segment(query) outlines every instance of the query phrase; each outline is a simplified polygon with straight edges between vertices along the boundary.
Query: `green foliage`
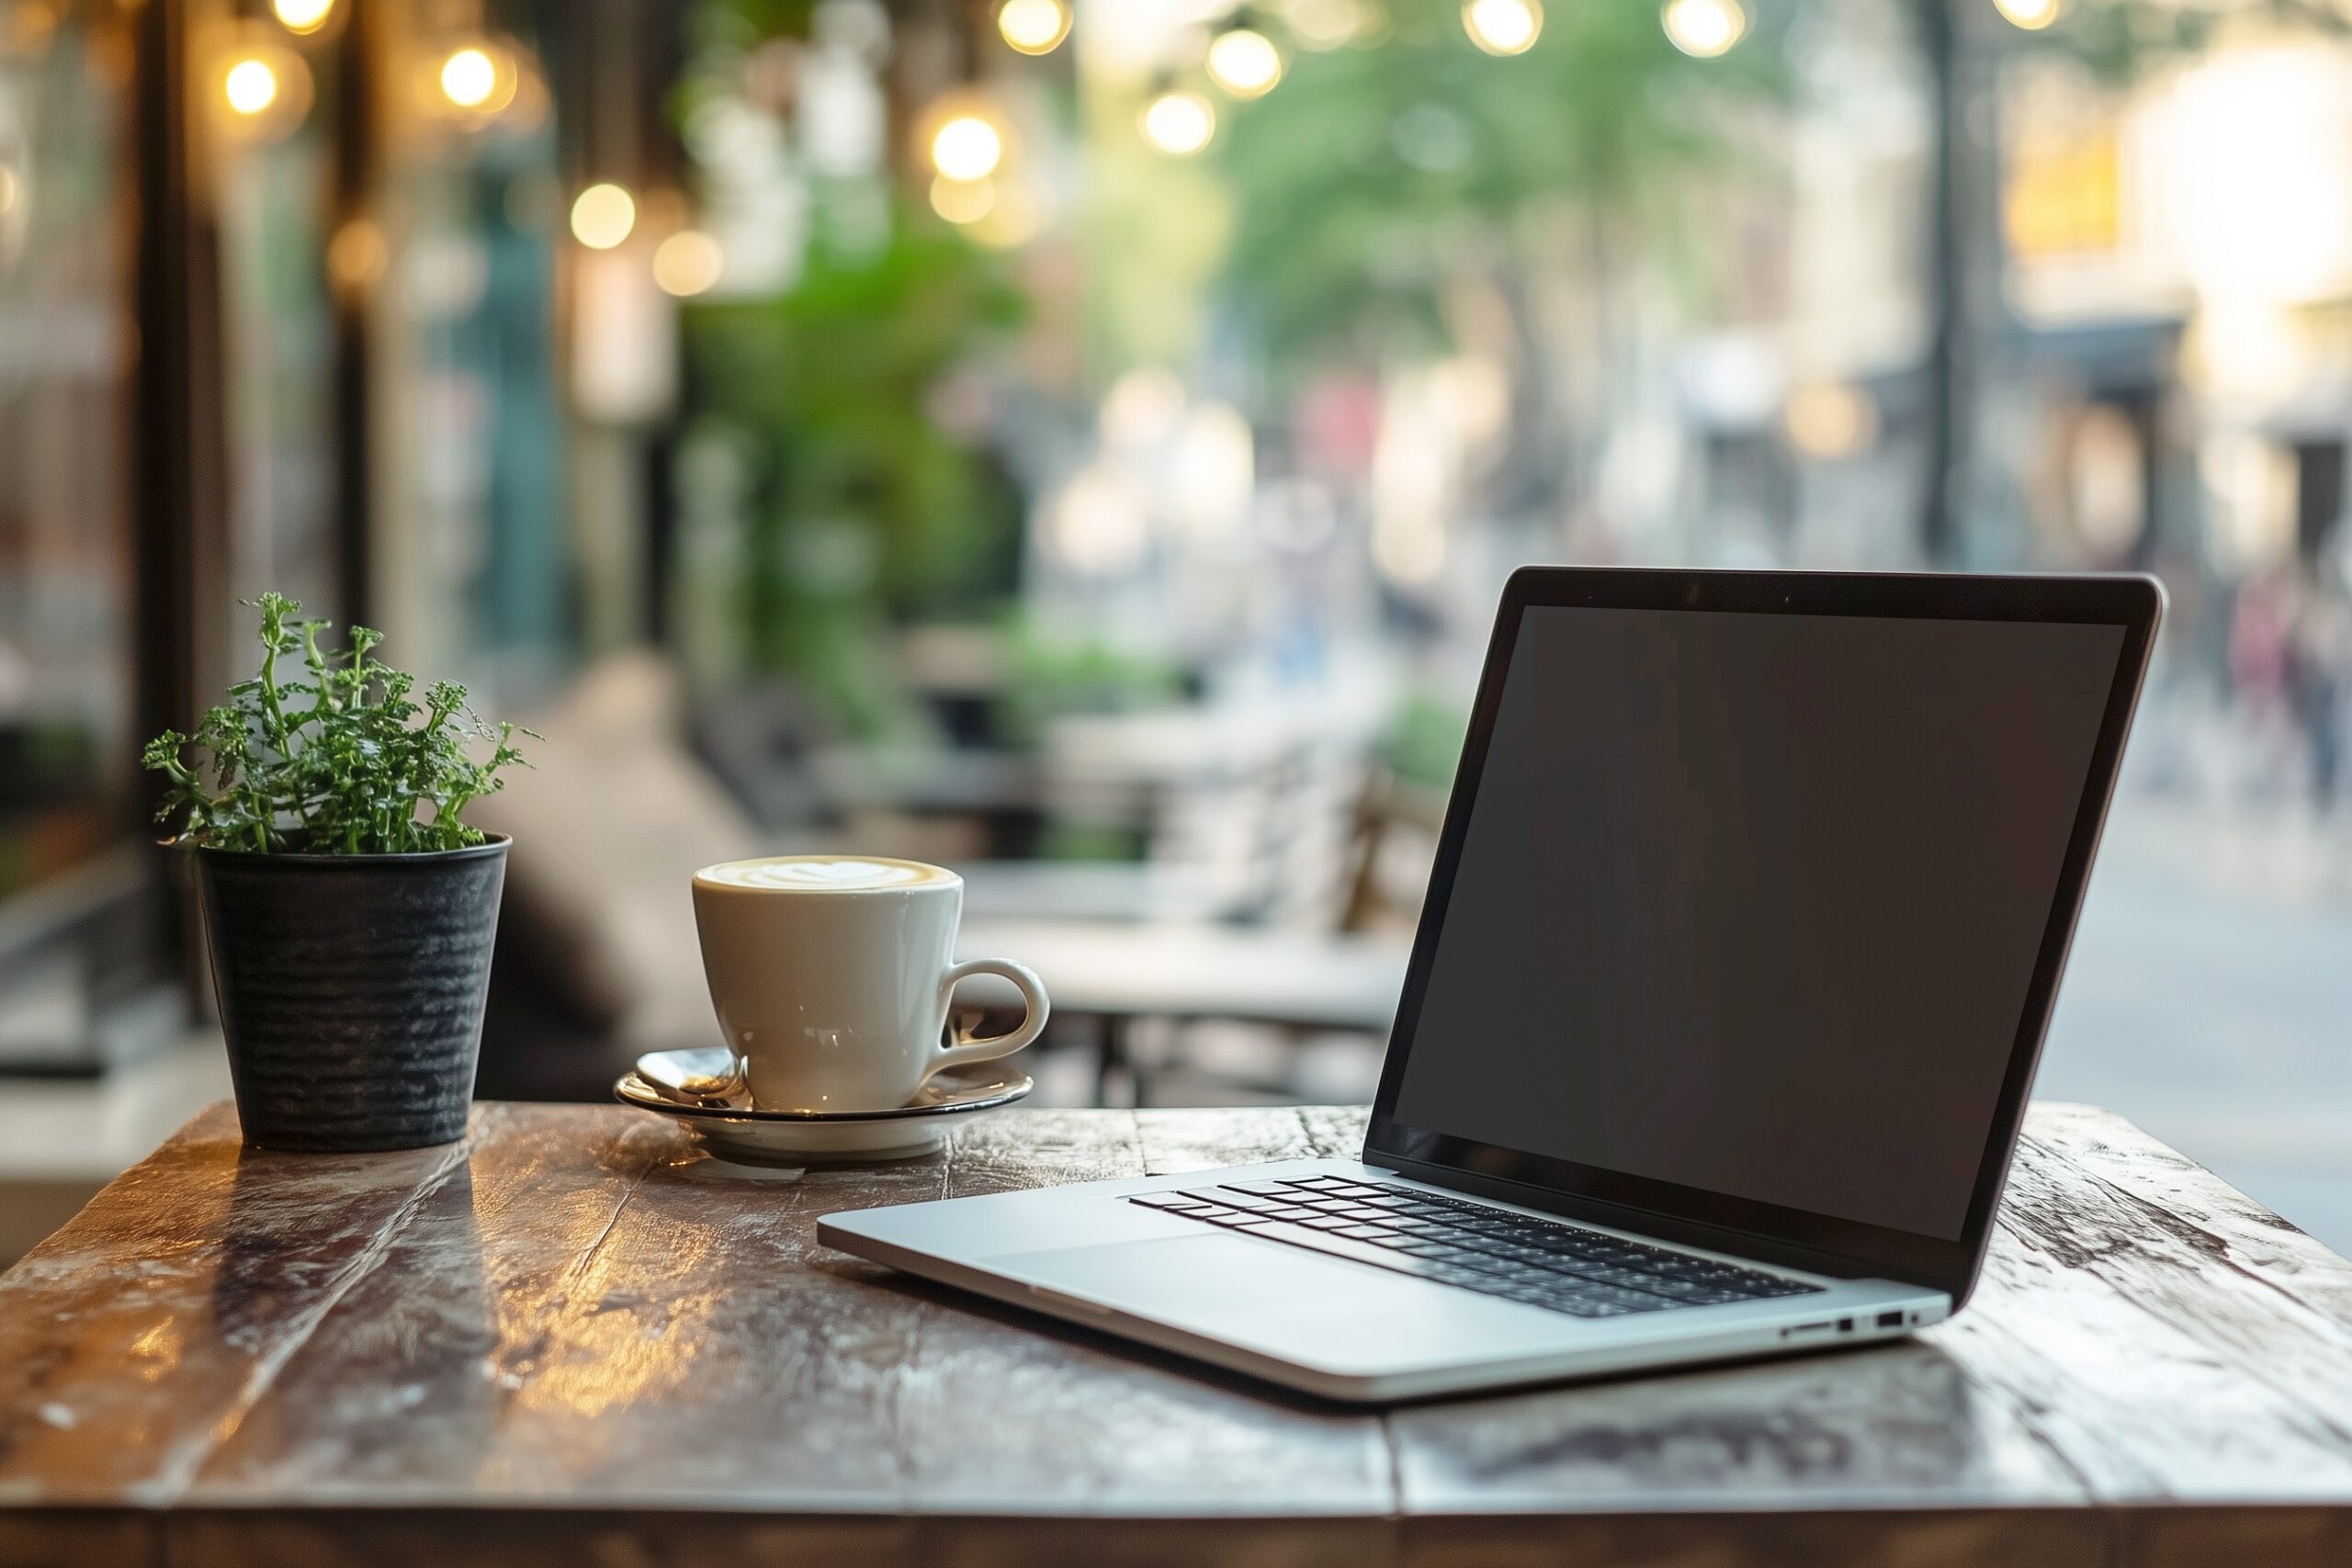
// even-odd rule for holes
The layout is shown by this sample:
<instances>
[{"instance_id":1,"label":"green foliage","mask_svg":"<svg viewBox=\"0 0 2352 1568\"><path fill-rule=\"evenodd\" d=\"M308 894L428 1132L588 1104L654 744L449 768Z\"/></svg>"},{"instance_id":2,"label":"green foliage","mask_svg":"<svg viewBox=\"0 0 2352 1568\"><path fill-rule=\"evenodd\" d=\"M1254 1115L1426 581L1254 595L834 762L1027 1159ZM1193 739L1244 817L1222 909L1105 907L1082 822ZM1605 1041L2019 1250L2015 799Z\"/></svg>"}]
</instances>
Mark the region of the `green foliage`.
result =
<instances>
[{"instance_id":1,"label":"green foliage","mask_svg":"<svg viewBox=\"0 0 2352 1568\"><path fill-rule=\"evenodd\" d=\"M1460 701L1426 687L1408 691L1390 717L1378 747L1381 762L1400 781L1442 791L1452 787L1469 726L1470 713Z\"/></svg>"},{"instance_id":2,"label":"green foliage","mask_svg":"<svg viewBox=\"0 0 2352 1568\"><path fill-rule=\"evenodd\" d=\"M763 668L806 678L853 730L871 734L890 725L893 694L881 687L872 643L891 618L957 604L988 560L1017 550L1019 498L971 445L934 417L933 399L947 378L1023 317L1025 301L998 262L962 238L896 212L876 243L851 244L819 237L795 286L775 299L695 305L686 316L699 413L750 437L758 496L747 556L752 659Z\"/></svg>"},{"instance_id":3,"label":"green foliage","mask_svg":"<svg viewBox=\"0 0 2352 1568\"><path fill-rule=\"evenodd\" d=\"M1042 742L1053 720L1065 716L1114 714L1173 704L1184 695L1182 671L1170 660L1115 649L1097 640L1079 640L1059 637L1026 617L1012 623L1008 637L1009 677L1000 700L1000 720L1012 741L1033 746Z\"/></svg>"},{"instance_id":4,"label":"green foliage","mask_svg":"<svg viewBox=\"0 0 2352 1568\"><path fill-rule=\"evenodd\" d=\"M1226 272L1226 288L1276 367L1377 358L1386 349L1426 351L1445 347L1444 288L1466 272L1510 272L1515 254L1534 243L1528 220L1559 209L1653 217L1679 174L1719 170L1739 156L1725 110L1786 94L1773 16L1728 56L1706 62L1682 56L1664 35L1655 5L1549 5L1541 39L1522 56L1490 58L1466 39L1455 0L1395 0L1388 37L1363 47L1297 54L1280 90L1234 109L1220 163L1236 192L1240 221Z\"/></svg>"},{"instance_id":5,"label":"green foliage","mask_svg":"<svg viewBox=\"0 0 2352 1568\"><path fill-rule=\"evenodd\" d=\"M228 703L210 708L193 738L167 730L146 747L143 762L170 780L161 820L182 819L178 840L204 847L279 853L362 855L447 851L480 844L486 836L460 819L469 802L502 787L501 769L522 762L514 724L488 725L465 707L466 688L447 681L432 683L421 703L411 699L415 679L374 659L380 633L355 626L345 651L328 652L318 642L324 621L296 619L299 604L272 592L258 599L264 655L258 674L230 688ZM191 768L182 755L190 744L209 755L209 768ZM279 661L299 656L304 678L283 679ZM479 763L466 753L468 743L489 744L492 755Z\"/></svg>"}]
</instances>

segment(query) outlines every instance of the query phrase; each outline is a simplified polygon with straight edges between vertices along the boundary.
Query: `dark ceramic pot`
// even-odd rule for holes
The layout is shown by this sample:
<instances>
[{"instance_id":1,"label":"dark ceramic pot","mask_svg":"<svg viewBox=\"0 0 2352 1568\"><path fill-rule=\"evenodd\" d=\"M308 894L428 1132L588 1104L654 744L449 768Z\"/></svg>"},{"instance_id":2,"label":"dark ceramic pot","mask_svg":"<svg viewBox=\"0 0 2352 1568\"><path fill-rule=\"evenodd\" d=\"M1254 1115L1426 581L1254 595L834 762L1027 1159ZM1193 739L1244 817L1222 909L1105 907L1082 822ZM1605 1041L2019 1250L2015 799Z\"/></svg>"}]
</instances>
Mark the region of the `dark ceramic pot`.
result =
<instances>
[{"instance_id":1,"label":"dark ceramic pot","mask_svg":"<svg viewBox=\"0 0 2352 1568\"><path fill-rule=\"evenodd\" d=\"M464 1135L474 1081L508 841L503 835L473 849L412 854L316 856L196 850L202 907L239 1113L248 1142L277 1149L346 1152L403 1149L448 1143Z\"/></svg>"}]
</instances>

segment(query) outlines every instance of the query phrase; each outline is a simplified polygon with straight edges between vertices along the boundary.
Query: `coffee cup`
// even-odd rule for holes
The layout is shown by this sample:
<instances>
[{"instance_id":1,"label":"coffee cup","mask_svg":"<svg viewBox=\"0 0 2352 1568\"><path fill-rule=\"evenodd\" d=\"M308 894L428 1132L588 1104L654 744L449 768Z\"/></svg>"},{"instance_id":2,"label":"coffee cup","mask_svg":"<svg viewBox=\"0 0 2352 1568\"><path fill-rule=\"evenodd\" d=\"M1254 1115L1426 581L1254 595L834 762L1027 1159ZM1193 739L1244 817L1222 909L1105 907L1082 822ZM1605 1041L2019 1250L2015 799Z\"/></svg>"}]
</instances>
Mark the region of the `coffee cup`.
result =
<instances>
[{"instance_id":1,"label":"coffee cup","mask_svg":"<svg viewBox=\"0 0 2352 1568\"><path fill-rule=\"evenodd\" d=\"M1002 959L953 960L964 886L956 872L922 863L870 856L789 855L723 863L698 870L692 884L696 923L710 995L742 1089L757 1109L798 1111L874 1111L904 1107L932 1076L947 1067L1004 1056L1034 1042L1046 1024L1049 1004L1042 981L1023 964ZM1001 976L1019 989L1027 1010L1021 1026L1007 1034L944 1043L952 989L960 979L981 973Z\"/></svg>"}]
</instances>

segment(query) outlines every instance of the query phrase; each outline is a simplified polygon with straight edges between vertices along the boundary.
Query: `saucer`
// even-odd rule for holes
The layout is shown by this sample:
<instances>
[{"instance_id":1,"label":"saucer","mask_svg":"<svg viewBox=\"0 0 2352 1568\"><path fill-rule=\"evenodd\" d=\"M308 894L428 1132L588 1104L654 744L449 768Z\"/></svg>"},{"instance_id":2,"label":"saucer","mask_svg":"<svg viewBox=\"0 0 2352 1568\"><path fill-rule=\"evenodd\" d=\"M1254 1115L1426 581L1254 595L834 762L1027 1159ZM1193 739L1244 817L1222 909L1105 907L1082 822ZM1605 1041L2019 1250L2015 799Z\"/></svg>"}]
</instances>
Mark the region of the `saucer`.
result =
<instances>
[{"instance_id":1,"label":"saucer","mask_svg":"<svg viewBox=\"0 0 2352 1568\"><path fill-rule=\"evenodd\" d=\"M760 1110L741 1100L707 1091L719 1088L731 1064L723 1047L649 1054L614 1085L619 1101L661 1114L674 1122L715 1157L743 1164L785 1165L914 1157L939 1148L956 1118L972 1116L1017 1101L1032 1091L1033 1079L1002 1061L970 1064L940 1071L905 1106L873 1111L803 1111Z\"/></svg>"}]
</instances>

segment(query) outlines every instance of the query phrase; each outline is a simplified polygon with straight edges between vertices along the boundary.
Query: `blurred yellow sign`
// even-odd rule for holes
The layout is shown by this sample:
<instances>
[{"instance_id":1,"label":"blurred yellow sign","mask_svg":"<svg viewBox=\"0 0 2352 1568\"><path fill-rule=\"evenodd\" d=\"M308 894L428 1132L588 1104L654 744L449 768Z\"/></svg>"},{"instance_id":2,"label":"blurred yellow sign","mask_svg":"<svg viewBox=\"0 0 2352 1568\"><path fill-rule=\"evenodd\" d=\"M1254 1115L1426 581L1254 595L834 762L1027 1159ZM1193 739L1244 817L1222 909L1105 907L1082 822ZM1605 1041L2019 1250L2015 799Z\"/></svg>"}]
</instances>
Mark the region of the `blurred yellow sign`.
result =
<instances>
[{"instance_id":1,"label":"blurred yellow sign","mask_svg":"<svg viewBox=\"0 0 2352 1568\"><path fill-rule=\"evenodd\" d=\"M2009 159L2003 202L2006 233L2013 255L2029 261L2115 251L2121 243L2120 155L2114 134L2104 131L2062 142L2021 145Z\"/></svg>"}]
</instances>

